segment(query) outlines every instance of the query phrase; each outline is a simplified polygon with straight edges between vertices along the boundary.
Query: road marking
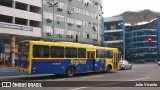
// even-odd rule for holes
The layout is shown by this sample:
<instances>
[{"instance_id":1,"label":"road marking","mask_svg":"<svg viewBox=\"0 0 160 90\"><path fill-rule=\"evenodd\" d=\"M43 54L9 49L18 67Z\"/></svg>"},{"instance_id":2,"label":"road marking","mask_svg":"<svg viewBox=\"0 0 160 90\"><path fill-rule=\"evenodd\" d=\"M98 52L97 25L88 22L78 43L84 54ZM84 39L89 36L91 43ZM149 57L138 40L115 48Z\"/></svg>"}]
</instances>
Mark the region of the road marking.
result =
<instances>
[{"instance_id":1,"label":"road marking","mask_svg":"<svg viewBox=\"0 0 160 90\"><path fill-rule=\"evenodd\" d=\"M69 89L70 90L78 90L87 88L89 87L81 87L77 88Z\"/></svg>"},{"instance_id":2,"label":"road marking","mask_svg":"<svg viewBox=\"0 0 160 90\"><path fill-rule=\"evenodd\" d=\"M146 78L142 78L130 80L127 81L135 81L142 80L150 78L151 77L144 77Z\"/></svg>"},{"instance_id":3,"label":"road marking","mask_svg":"<svg viewBox=\"0 0 160 90\"><path fill-rule=\"evenodd\" d=\"M64 81L66 79L57 79L55 80L48 80L51 81Z\"/></svg>"},{"instance_id":4,"label":"road marking","mask_svg":"<svg viewBox=\"0 0 160 90\"><path fill-rule=\"evenodd\" d=\"M83 77L84 78L90 78L97 77L101 77L105 75L97 75L99 76L95 76Z\"/></svg>"},{"instance_id":5,"label":"road marking","mask_svg":"<svg viewBox=\"0 0 160 90\"><path fill-rule=\"evenodd\" d=\"M85 89L91 87L102 86L106 85L109 85L121 83L123 82L117 82L115 83L111 83L105 84L93 85L84 87L80 87L71 89L68 90L76 90Z\"/></svg>"},{"instance_id":6,"label":"road marking","mask_svg":"<svg viewBox=\"0 0 160 90\"><path fill-rule=\"evenodd\" d=\"M122 83L124 82L117 82L115 83L111 83L105 84L93 85L84 87L80 87L71 89L68 90L76 90L85 89L91 87L99 86L110 85L115 84ZM146 77L144 78L135 79L131 80L126 80L129 81L135 81L142 80L150 78L151 77Z\"/></svg>"},{"instance_id":7,"label":"road marking","mask_svg":"<svg viewBox=\"0 0 160 90\"><path fill-rule=\"evenodd\" d=\"M57 79L55 80L49 79L45 80L31 80L34 81L64 81L66 79Z\"/></svg>"}]
</instances>

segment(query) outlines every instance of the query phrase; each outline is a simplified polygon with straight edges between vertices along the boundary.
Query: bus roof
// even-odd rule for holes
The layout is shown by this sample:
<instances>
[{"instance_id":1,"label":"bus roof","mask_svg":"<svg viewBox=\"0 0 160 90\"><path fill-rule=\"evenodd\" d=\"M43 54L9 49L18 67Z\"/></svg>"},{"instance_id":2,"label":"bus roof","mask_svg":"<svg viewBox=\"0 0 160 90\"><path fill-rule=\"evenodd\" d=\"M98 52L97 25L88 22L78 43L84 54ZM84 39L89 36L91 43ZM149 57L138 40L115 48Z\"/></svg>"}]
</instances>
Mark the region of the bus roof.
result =
<instances>
[{"instance_id":1,"label":"bus roof","mask_svg":"<svg viewBox=\"0 0 160 90\"><path fill-rule=\"evenodd\" d=\"M34 44L45 45L49 45L58 46L71 47L75 47L88 48L94 48L101 49L114 50L119 50L117 48L105 47L99 46L95 46L90 44L86 44L71 42L64 42L62 41L56 42L42 41L26 40L22 41L19 43L24 42L30 42Z\"/></svg>"},{"instance_id":2,"label":"bus roof","mask_svg":"<svg viewBox=\"0 0 160 90\"><path fill-rule=\"evenodd\" d=\"M19 43L24 42L29 42L33 44L42 45L50 45L51 47L51 45L55 46L59 46L70 47L74 47L87 48L97 48L93 45L87 44L76 43L70 42L56 42L42 41L37 41L29 40L26 40L22 41Z\"/></svg>"}]
</instances>

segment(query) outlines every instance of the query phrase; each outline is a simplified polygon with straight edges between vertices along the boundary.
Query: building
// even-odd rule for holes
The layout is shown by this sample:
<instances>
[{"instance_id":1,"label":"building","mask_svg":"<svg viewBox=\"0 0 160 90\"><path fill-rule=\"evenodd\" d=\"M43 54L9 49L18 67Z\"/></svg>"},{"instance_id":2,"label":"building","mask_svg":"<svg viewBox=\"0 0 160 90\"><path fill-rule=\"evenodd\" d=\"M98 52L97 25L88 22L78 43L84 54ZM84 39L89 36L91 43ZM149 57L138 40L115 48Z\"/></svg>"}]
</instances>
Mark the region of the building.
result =
<instances>
[{"instance_id":1,"label":"building","mask_svg":"<svg viewBox=\"0 0 160 90\"><path fill-rule=\"evenodd\" d=\"M102 41L102 31L101 33L102 27L102 0L34 0L36 1L30 0L0 0L0 54L0 65L5 63L6 59L11 60L10 62L14 65L16 57L18 42L24 40L35 40L56 41L71 41L69 42L77 41L81 43L85 43L97 45L101 45ZM10 57L11 59L7 58Z\"/></svg>"},{"instance_id":2,"label":"building","mask_svg":"<svg viewBox=\"0 0 160 90\"><path fill-rule=\"evenodd\" d=\"M4 54L2 51L1 56L0 62L1 64L8 63L4 61L7 60L10 55L12 59L12 64L15 64L14 59L16 59L15 55L17 51L17 46L19 41L29 39L35 40L39 40L42 36L42 30L41 26L42 22L42 13L41 15L42 9L42 1L40 0L34 0L36 1L30 0L0 0L0 42L1 46L5 46L0 48L4 48Z\"/></svg>"},{"instance_id":3,"label":"building","mask_svg":"<svg viewBox=\"0 0 160 90\"><path fill-rule=\"evenodd\" d=\"M73 41L77 41L81 43L85 43L97 45L101 45L102 39L101 41L102 34L101 29L102 31L102 0L58 0L54 1L50 0L43 0L43 33L42 35L43 39L50 41L68 41L72 42Z\"/></svg>"},{"instance_id":4,"label":"building","mask_svg":"<svg viewBox=\"0 0 160 90\"><path fill-rule=\"evenodd\" d=\"M112 17L104 18L104 33L103 31L104 35L103 46L112 47L118 48L121 53L121 58L123 58L124 60L125 56L125 38L124 40L125 35L124 32L125 34L124 22L124 18L121 16L117 16L119 17Z\"/></svg>"},{"instance_id":5,"label":"building","mask_svg":"<svg viewBox=\"0 0 160 90\"><path fill-rule=\"evenodd\" d=\"M125 36L126 42L126 59L131 62L156 62L157 60L158 51L157 47L158 43L156 42L158 42L157 38L158 32L157 25L158 27L158 20L156 19L148 23L140 25L131 26L127 26L125 27L126 31L126 38Z\"/></svg>"}]
</instances>

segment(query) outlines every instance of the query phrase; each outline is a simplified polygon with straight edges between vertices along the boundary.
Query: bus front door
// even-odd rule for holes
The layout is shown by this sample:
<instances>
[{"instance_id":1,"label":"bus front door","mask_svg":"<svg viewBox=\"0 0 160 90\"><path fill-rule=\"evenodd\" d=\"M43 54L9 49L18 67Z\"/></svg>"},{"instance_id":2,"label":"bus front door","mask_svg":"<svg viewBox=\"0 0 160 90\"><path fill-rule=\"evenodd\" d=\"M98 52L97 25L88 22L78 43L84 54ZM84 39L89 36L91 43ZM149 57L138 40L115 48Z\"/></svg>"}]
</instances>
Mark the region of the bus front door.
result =
<instances>
[{"instance_id":1,"label":"bus front door","mask_svg":"<svg viewBox=\"0 0 160 90\"><path fill-rule=\"evenodd\" d=\"M118 57L118 53L114 53L113 56L114 54L113 61L113 68L114 70L118 70L118 60L119 62Z\"/></svg>"}]
</instances>

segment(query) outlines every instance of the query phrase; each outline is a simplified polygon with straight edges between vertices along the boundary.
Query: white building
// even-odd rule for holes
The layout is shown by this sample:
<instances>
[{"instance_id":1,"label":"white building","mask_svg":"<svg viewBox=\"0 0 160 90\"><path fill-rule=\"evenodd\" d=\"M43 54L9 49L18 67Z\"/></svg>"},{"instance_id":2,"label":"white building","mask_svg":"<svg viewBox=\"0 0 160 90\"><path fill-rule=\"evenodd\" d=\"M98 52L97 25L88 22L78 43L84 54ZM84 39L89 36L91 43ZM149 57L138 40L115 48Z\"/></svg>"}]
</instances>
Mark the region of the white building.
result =
<instances>
[{"instance_id":1,"label":"white building","mask_svg":"<svg viewBox=\"0 0 160 90\"><path fill-rule=\"evenodd\" d=\"M13 53L16 52L17 48L18 47L16 47L19 41L29 39L40 39L42 35L41 36L42 29L41 31L42 16L41 11L42 13L42 0L6 0L0 0L0 44L3 45L1 44L5 45L5 55L8 55L10 52L10 48L14 50L11 50ZM2 54L1 57L0 61L2 62Z\"/></svg>"}]
</instances>

